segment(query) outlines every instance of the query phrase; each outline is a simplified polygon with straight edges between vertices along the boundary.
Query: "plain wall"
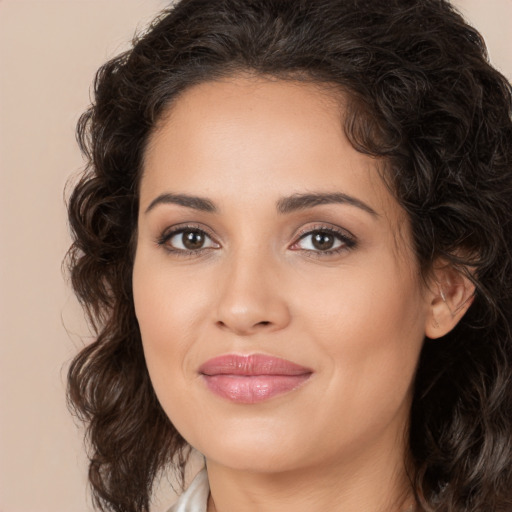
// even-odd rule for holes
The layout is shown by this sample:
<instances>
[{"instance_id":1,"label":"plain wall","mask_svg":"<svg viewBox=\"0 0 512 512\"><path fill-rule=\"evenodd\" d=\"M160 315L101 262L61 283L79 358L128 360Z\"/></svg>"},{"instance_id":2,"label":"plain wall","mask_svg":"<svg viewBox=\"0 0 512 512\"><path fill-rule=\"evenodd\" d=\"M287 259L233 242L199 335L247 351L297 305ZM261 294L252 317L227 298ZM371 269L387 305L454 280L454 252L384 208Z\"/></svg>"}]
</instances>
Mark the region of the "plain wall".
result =
<instances>
[{"instance_id":1,"label":"plain wall","mask_svg":"<svg viewBox=\"0 0 512 512\"><path fill-rule=\"evenodd\" d=\"M86 489L86 465L82 442L82 431L76 427L65 406L65 377L67 366L88 332L81 313L61 272L61 262L69 244L63 193L65 181L83 165L74 137L74 128L79 115L89 104L89 89L95 70L108 58L123 50L137 27L142 27L166 2L158 0L0 0L0 371L0 512L88 512L92 510ZM460 0L455 2L486 37L493 62L512 80L512 0ZM170 506L172 492L163 490L154 510L159 512Z\"/></svg>"}]
</instances>

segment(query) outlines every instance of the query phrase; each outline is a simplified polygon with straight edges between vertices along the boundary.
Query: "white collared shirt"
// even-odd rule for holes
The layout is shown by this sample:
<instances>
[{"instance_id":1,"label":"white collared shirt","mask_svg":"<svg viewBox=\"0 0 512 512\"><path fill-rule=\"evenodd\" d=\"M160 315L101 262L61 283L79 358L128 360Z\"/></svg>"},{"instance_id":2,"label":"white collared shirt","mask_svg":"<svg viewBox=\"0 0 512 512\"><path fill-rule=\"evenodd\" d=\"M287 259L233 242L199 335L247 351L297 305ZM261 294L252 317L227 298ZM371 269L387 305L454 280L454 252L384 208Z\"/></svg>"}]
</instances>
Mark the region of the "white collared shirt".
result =
<instances>
[{"instance_id":1,"label":"white collared shirt","mask_svg":"<svg viewBox=\"0 0 512 512\"><path fill-rule=\"evenodd\" d=\"M209 484L206 469L202 469L196 476L187 489L180 497L178 501L167 511L169 512L207 512L207 505L209 494Z\"/></svg>"},{"instance_id":2,"label":"white collared shirt","mask_svg":"<svg viewBox=\"0 0 512 512\"><path fill-rule=\"evenodd\" d=\"M209 495L209 483L206 468L203 468L196 476L185 492L181 495L179 499L167 512L207 512L207 508ZM402 512L412 512L416 509L413 506Z\"/></svg>"}]
</instances>

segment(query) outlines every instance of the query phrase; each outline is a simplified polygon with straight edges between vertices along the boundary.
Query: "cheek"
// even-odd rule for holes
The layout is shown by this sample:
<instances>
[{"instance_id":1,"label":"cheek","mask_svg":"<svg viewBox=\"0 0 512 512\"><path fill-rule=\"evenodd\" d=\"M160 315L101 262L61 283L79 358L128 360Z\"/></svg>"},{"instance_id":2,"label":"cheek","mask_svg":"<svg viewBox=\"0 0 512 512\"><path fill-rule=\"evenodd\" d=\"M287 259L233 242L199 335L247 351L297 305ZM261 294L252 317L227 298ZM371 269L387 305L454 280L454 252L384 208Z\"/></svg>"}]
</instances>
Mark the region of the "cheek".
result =
<instances>
[{"instance_id":1,"label":"cheek","mask_svg":"<svg viewBox=\"0 0 512 512\"><path fill-rule=\"evenodd\" d=\"M333 348L339 346L341 350L345 344L352 345L351 340L355 343L354 349L396 347L410 344L423 339L425 308L420 277L416 273L409 262L403 262L390 251L380 250L377 257L372 254L361 258L355 265L347 266L323 279L315 279L314 274L295 295L307 299L307 304L302 300L302 314L317 326L320 339L332 340L333 336L340 341Z\"/></svg>"},{"instance_id":2,"label":"cheek","mask_svg":"<svg viewBox=\"0 0 512 512\"><path fill-rule=\"evenodd\" d=\"M141 330L147 334L146 339L152 343L162 342L168 345L174 345L179 349L180 345L186 343L189 333L194 331L199 321L203 318L207 300L205 292L206 286L202 276L190 269L171 266L164 256L156 257L148 251L143 249L136 256L133 273L133 289L136 314Z\"/></svg>"},{"instance_id":3,"label":"cheek","mask_svg":"<svg viewBox=\"0 0 512 512\"><path fill-rule=\"evenodd\" d=\"M167 401L165 395L171 393L180 384L169 385L171 380L178 380L184 374L183 370L187 362L187 355L193 342L193 337L197 335L198 326L204 318L205 297L197 287L197 282L188 279L180 273L170 272L168 266L154 261L149 264L144 264L143 253L136 258L133 275L133 288L135 308L141 334L146 362L155 390L162 402Z\"/></svg>"},{"instance_id":4,"label":"cheek","mask_svg":"<svg viewBox=\"0 0 512 512\"><path fill-rule=\"evenodd\" d=\"M310 286L297 292L297 296L307 297L296 306L301 308L302 314L297 315L301 330L308 332L323 355L331 372L331 388L337 396L333 398L341 408L365 415L368 410L387 410L389 414L407 398L414 375L424 337L424 303L418 278L399 269L391 256L388 261L382 258L373 265L365 265L364 269L353 267L320 286Z\"/></svg>"}]
</instances>

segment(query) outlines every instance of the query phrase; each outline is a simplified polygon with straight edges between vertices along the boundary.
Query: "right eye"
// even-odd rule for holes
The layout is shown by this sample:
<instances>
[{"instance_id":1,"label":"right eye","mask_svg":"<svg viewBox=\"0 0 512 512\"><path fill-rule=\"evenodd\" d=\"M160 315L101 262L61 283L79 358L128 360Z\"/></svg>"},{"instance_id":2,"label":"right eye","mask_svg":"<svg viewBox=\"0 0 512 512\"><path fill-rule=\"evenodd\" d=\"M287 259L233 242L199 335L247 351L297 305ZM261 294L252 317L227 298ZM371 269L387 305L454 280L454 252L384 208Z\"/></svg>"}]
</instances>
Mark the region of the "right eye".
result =
<instances>
[{"instance_id":1,"label":"right eye","mask_svg":"<svg viewBox=\"0 0 512 512\"><path fill-rule=\"evenodd\" d=\"M197 228L178 228L164 234L158 242L161 245L165 246L169 251L178 253L180 252L189 254L202 251L201 250L219 247L205 231Z\"/></svg>"}]
</instances>

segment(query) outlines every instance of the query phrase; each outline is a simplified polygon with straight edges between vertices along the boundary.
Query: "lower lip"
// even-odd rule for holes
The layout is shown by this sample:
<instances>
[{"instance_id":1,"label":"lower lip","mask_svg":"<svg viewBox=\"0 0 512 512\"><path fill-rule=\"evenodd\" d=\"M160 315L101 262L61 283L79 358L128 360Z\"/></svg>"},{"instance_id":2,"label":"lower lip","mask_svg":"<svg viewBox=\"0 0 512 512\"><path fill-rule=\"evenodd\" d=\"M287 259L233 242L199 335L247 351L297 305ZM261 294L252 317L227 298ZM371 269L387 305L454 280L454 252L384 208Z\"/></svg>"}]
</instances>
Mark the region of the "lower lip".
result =
<instances>
[{"instance_id":1,"label":"lower lip","mask_svg":"<svg viewBox=\"0 0 512 512\"><path fill-rule=\"evenodd\" d=\"M294 390L300 386L309 379L311 373L297 375L235 375L226 374L212 375L202 375L209 389L214 393L233 402L245 404L252 404L264 401L274 397Z\"/></svg>"}]
</instances>

